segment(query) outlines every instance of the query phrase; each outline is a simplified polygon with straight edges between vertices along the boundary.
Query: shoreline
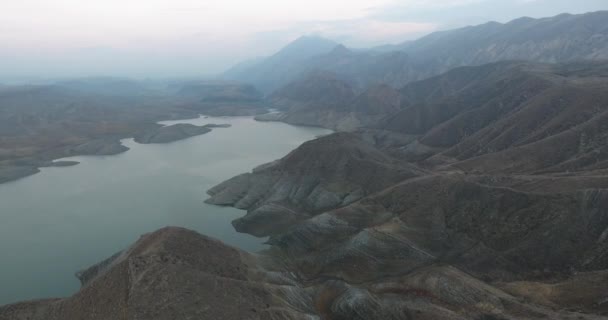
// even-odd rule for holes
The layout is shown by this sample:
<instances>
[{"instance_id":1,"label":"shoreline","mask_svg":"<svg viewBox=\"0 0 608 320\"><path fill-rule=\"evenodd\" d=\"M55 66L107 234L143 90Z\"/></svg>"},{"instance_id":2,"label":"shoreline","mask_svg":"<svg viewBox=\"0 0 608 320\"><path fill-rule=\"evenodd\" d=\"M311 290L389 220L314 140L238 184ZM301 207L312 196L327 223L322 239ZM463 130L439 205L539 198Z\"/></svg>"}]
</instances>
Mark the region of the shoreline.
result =
<instances>
[{"instance_id":1,"label":"shoreline","mask_svg":"<svg viewBox=\"0 0 608 320\"><path fill-rule=\"evenodd\" d=\"M70 154L64 155L57 157L44 157L25 160L29 164L23 165L0 165L0 185L20 180L34 175L41 172L41 169L52 167L60 167L77 165L77 162L68 164L56 164L59 162L65 162L64 159L69 159L74 157L89 156L108 156L117 155L129 151L129 148L125 147L122 141L126 139L133 139L142 132L135 132L129 135L120 136L115 138L93 139L80 145L73 147L64 147L63 152L70 152ZM155 122L159 126L156 130L167 126L184 123L188 121L204 118L250 118L259 122L278 122L297 127L305 127L326 129L335 132L335 130L321 126L298 124L291 123L279 120L268 120L258 119L259 115L223 115L219 116L203 114L193 117L186 117L178 119L166 119ZM80 152L72 152L70 151L91 143L95 143L98 152L84 149ZM222 124L207 124L207 128L211 129L220 128L228 128ZM168 143L180 141L195 136L195 135L167 142ZM270 107L265 114L272 114L275 112ZM11 160L14 162L25 162L23 160ZM170 122L172 124L164 124Z\"/></svg>"}]
</instances>

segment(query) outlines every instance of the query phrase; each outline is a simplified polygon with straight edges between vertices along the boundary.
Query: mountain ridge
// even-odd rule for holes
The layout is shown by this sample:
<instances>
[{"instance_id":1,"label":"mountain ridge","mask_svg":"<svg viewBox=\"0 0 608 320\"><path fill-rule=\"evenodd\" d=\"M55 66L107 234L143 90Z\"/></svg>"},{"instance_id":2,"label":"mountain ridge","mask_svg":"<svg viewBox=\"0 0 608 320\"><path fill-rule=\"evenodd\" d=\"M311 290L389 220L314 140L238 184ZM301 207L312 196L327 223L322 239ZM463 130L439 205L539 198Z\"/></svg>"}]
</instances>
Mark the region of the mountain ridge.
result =
<instances>
[{"instance_id":1,"label":"mountain ridge","mask_svg":"<svg viewBox=\"0 0 608 320\"><path fill-rule=\"evenodd\" d=\"M331 50L327 48L294 63L275 65L263 62L248 70L242 70L241 74L232 78L258 86L267 94L285 85L311 70L325 70L350 79L362 90L369 86L383 84L399 87L411 82L428 78L445 72L454 67L485 64L505 60L526 60L551 63L570 62L577 60L608 60L608 11L598 11L584 14L565 15L536 19L516 19L507 23L489 23L433 33L419 39L387 49L354 51L340 45ZM281 77L271 76L272 80L259 81L256 77L281 73ZM283 67L282 71L275 70Z\"/></svg>"}]
</instances>

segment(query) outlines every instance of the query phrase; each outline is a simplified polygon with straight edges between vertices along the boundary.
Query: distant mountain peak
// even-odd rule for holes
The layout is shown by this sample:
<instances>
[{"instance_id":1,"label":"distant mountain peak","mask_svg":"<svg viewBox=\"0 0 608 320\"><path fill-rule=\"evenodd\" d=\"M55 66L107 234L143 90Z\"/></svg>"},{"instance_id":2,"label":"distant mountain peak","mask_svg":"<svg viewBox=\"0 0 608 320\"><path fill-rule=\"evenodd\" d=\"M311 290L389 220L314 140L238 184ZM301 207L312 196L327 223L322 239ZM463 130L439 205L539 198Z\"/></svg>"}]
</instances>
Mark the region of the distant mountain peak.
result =
<instances>
[{"instance_id":1,"label":"distant mountain peak","mask_svg":"<svg viewBox=\"0 0 608 320\"><path fill-rule=\"evenodd\" d=\"M334 48L330 53L330 54L335 55L344 55L352 53L352 51L342 44L338 44L338 45L334 47Z\"/></svg>"},{"instance_id":2,"label":"distant mountain peak","mask_svg":"<svg viewBox=\"0 0 608 320\"><path fill-rule=\"evenodd\" d=\"M337 43L332 40L316 35L302 35L295 40L291 42L291 44L302 43L322 43L320 42L327 43L332 43L336 44Z\"/></svg>"},{"instance_id":3,"label":"distant mountain peak","mask_svg":"<svg viewBox=\"0 0 608 320\"><path fill-rule=\"evenodd\" d=\"M331 40L317 36L302 36L288 44L274 56L282 56L287 55L297 57L306 57L314 55L328 52L338 44Z\"/></svg>"},{"instance_id":4,"label":"distant mountain peak","mask_svg":"<svg viewBox=\"0 0 608 320\"><path fill-rule=\"evenodd\" d=\"M308 59L331 52L338 44L331 40L313 35L306 35L298 38L288 44L275 54L265 59L250 64L238 65L224 73L224 77L228 79L233 79L253 84L259 89L265 93L269 93L286 83L285 79L289 79L300 73L303 69L304 62Z\"/></svg>"},{"instance_id":5,"label":"distant mountain peak","mask_svg":"<svg viewBox=\"0 0 608 320\"><path fill-rule=\"evenodd\" d=\"M512 21L507 22L507 24L514 24L527 23L532 22L538 20L527 16L523 16L516 19L510 20ZM551 18L560 18L561 16L562 15L553 17Z\"/></svg>"}]
</instances>

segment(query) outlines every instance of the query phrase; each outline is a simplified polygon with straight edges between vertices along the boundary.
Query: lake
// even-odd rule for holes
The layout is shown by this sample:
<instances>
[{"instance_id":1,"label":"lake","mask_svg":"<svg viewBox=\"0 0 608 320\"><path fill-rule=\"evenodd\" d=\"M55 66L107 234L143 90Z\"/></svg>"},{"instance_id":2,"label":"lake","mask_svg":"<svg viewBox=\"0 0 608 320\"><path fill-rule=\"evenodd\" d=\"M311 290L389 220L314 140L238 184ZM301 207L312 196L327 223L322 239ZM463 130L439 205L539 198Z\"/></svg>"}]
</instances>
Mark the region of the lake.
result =
<instances>
[{"instance_id":1,"label":"lake","mask_svg":"<svg viewBox=\"0 0 608 320\"><path fill-rule=\"evenodd\" d=\"M140 235L165 226L182 226L222 240L231 245L250 251L262 249L264 240L235 232L230 223L234 219L244 215L244 211L207 205L203 201L207 198L206 190L235 175L249 171L256 166L282 157L302 143L330 132L326 129L291 126L283 123L257 122L250 117L203 117L199 119L161 122L165 124L186 123L201 125L210 123L231 124L232 128L218 128L207 134L168 144L141 145L128 138L122 142L132 150L116 156L76 157L65 159L82 162L74 167L44 168L41 173L13 182L0 185L0 305L30 299L68 296L77 291L80 284L73 274L94 264L125 248L138 239Z\"/></svg>"}]
</instances>

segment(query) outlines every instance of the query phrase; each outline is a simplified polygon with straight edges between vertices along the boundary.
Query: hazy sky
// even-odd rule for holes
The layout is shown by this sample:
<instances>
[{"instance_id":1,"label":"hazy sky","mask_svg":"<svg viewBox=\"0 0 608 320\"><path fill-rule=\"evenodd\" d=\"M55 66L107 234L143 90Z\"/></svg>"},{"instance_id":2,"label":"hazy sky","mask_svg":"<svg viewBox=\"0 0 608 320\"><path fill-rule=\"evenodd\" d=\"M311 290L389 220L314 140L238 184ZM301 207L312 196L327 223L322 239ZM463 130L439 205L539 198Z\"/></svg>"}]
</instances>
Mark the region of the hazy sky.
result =
<instances>
[{"instance_id":1,"label":"hazy sky","mask_svg":"<svg viewBox=\"0 0 608 320\"><path fill-rule=\"evenodd\" d=\"M240 60L269 54L301 35L318 34L354 47L363 47L414 39L433 31L481 23L491 20L503 22L522 16L540 17L558 14L563 12L576 13L608 9L608 0L322 0L56 0L0 0L0 77L33 76L125 75L138 77L191 76L217 73Z\"/></svg>"}]
</instances>

